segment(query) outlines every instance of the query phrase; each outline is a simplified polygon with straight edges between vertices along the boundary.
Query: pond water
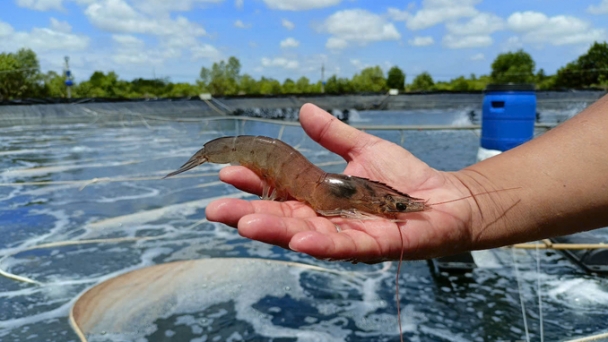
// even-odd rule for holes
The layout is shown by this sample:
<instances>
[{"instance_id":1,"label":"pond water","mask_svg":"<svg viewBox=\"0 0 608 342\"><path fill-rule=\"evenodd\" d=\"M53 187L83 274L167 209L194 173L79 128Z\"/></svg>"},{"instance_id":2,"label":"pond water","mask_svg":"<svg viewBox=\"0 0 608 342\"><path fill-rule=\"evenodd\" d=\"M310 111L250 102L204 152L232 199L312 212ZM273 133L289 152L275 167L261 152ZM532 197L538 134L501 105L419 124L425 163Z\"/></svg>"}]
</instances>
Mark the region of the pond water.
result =
<instances>
[{"instance_id":1,"label":"pond water","mask_svg":"<svg viewBox=\"0 0 608 342\"><path fill-rule=\"evenodd\" d=\"M200 341L227 340L292 341L333 340L360 341L398 341L394 281L396 265L360 265L323 261L239 237L235 229L203 220L205 207L212 199L228 196L254 198L218 181L217 173L223 165L205 164L179 178L159 179L182 164L206 141L224 135L251 134L282 138L327 171L342 172L344 161L311 141L299 127L240 119L202 120L194 122L175 122L136 120L111 123L98 122L86 124L0 127L0 269L36 282L32 284L0 276L0 341L78 341L67 321L69 309L81 292L102 281L131 270L172 261L224 257L247 257L300 262L335 270L359 273L349 286L334 287L324 300L306 301L288 294L277 298L260 291L253 311L273 316L270 325L310 332L305 335L286 336L277 329L257 330L251 311L239 312L239 307L229 300L198 311L159 319L156 329L143 336L147 341L190 340ZM404 263L400 276L400 292L404 334L410 341L471 341L526 340L521 304L523 300L531 340L540 340L539 293L541 298L544 336L547 341L588 335L606 328L606 307L608 303L608 280L586 274L561 255L550 251L533 252L494 250L500 267L478 268L468 275L434 275L424 261ZM440 170L456 170L474 163L479 145L479 132L466 130L416 131L367 131L403 146L427 163ZM468 109L448 111L361 112L351 117L351 124L434 124L463 125L472 123ZM301 277L302 286L319 289L326 285L321 278ZM68 245L50 243L96 239L105 241ZM221 323L201 327L201 321L210 317ZM575 114L569 109L548 117L567 117ZM608 234L597 230L598 239L607 240ZM518 265L519 277L515 276L514 265Z\"/></svg>"}]
</instances>

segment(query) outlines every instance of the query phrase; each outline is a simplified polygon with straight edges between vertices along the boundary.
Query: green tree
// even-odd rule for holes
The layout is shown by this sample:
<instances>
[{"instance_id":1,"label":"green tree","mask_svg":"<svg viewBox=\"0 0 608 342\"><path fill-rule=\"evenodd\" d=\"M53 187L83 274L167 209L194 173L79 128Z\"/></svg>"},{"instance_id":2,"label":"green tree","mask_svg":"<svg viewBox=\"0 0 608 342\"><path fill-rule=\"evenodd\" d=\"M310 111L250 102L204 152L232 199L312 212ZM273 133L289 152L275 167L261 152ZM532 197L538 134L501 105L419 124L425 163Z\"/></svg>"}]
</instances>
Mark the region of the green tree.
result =
<instances>
[{"instance_id":1,"label":"green tree","mask_svg":"<svg viewBox=\"0 0 608 342\"><path fill-rule=\"evenodd\" d=\"M286 94L290 94L299 93L298 89L295 82L289 78L287 78L284 82L282 86L282 93Z\"/></svg>"},{"instance_id":2,"label":"green tree","mask_svg":"<svg viewBox=\"0 0 608 342\"><path fill-rule=\"evenodd\" d=\"M260 94L260 87L259 82L258 82L248 74L244 74L240 79L239 82L239 94L250 94L248 95Z\"/></svg>"},{"instance_id":3,"label":"green tree","mask_svg":"<svg viewBox=\"0 0 608 342\"><path fill-rule=\"evenodd\" d=\"M386 79L382 70L378 65L374 67L369 67L364 69L358 74L354 75L351 82L355 92L377 92L386 91L387 89Z\"/></svg>"},{"instance_id":4,"label":"green tree","mask_svg":"<svg viewBox=\"0 0 608 342\"><path fill-rule=\"evenodd\" d=\"M354 90L353 84L346 78L339 78L335 75L331 75L326 82L325 87L325 92L329 94L339 94L352 93Z\"/></svg>"},{"instance_id":5,"label":"green tree","mask_svg":"<svg viewBox=\"0 0 608 342\"><path fill-rule=\"evenodd\" d=\"M313 84L311 84L309 85L307 93L316 94L322 93L323 91L323 85L321 81L320 80Z\"/></svg>"},{"instance_id":6,"label":"green tree","mask_svg":"<svg viewBox=\"0 0 608 342\"><path fill-rule=\"evenodd\" d=\"M36 55L31 49L21 49L15 53L4 53L0 54L0 98L14 98L33 97L40 96L44 89L39 69L39 63Z\"/></svg>"},{"instance_id":7,"label":"green tree","mask_svg":"<svg viewBox=\"0 0 608 342\"><path fill-rule=\"evenodd\" d=\"M170 92L173 86L168 78L162 79L150 79L136 78L130 82L130 96L139 97L159 97L165 94Z\"/></svg>"},{"instance_id":8,"label":"green tree","mask_svg":"<svg viewBox=\"0 0 608 342\"><path fill-rule=\"evenodd\" d=\"M477 77L473 74L472 74L469 80L467 80L469 85L468 88L469 91L482 91L486 88L488 84L492 83L491 77L488 75L484 75Z\"/></svg>"},{"instance_id":9,"label":"green tree","mask_svg":"<svg viewBox=\"0 0 608 342\"><path fill-rule=\"evenodd\" d=\"M312 93L311 86L309 79L307 77L301 76L296 82L296 86L298 94L299 93Z\"/></svg>"},{"instance_id":10,"label":"green tree","mask_svg":"<svg viewBox=\"0 0 608 342\"><path fill-rule=\"evenodd\" d=\"M183 97L196 96L200 93L200 89L197 85L193 85L188 83L179 83L171 84L170 82L170 89L165 93L160 95L163 97Z\"/></svg>"},{"instance_id":11,"label":"green tree","mask_svg":"<svg viewBox=\"0 0 608 342\"><path fill-rule=\"evenodd\" d=\"M222 61L214 63L210 69L203 67L200 72L200 80L211 93L215 95L233 95L238 93L238 84L239 82L241 65L239 60L234 57L229 57L228 62Z\"/></svg>"},{"instance_id":12,"label":"green tree","mask_svg":"<svg viewBox=\"0 0 608 342\"><path fill-rule=\"evenodd\" d=\"M608 79L608 45L606 42L602 43L595 42L586 53L582 55L575 61L569 63L564 67L560 68L557 73L555 79L555 86L559 87L576 88L583 88L595 85L599 85Z\"/></svg>"},{"instance_id":13,"label":"green tree","mask_svg":"<svg viewBox=\"0 0 608 342\"><path fill-rule=\"evenodd\" d=\"M415 77L411 85L409 86L410 90L415 91L428 91L432 90L435 84L432 77L431 76L428 72L423 72Z\"/></svg>"},{"instance_id":14,"label":"green tree","mask_svg":"<svg viewBox=\"0 0 608 342\"><path fill-rule=\"evenodd\" d=\"M495 59L492 64L492 71L491 76L494 83L502 84L507 83L530 83L534 82L535 77L534 73L535 63L529 54L520 49L516 52L511 52L500 54Z\"/></svg>"},{"instance_id":15,"label":"green tree","mask_svg":"<svg viewBox=\"0 0 608 342\"><path fill-rule=\"evenodd\" d=\"M403 90L405 85L406 77L405 73L399 68L397 66L393 66L388 72L387 84L388 88L393 89Z\"/></svg>"},{"instance_id":16,"label":"green tree","mask_svg":"<svg viewBox=\"0 0 608 342\"><path fill-rule=\"evenodd\" d=\"M65 83L65 76L61 75L54 71L50 71L42 76L44 84L44 95L42 95L46 97L57 98L65 98L67 95L67 91Z\"/></svg>"},{"instance_id":17,"label":"green tree","mask_svg":"<svg viewBox=\"0 0 608 342\"><path fill-rule=\"evenodd\" d=\"M450 81L450 86L452 91L469 91L471 90L469 82L464 76L461 76Z\"/></svg>"},{"instance_id":18,"label":"green tree","mask_svg":"<svg viewBox=\"0 0 608 342\"><path fill-rule=\"evenodd\" d=\"M264 95L276 95L281 94L281 85L279 81L275 80L276 79L262 77L259 82L260 86L260 93Z\"/></svg>"},{"instance_id":19,"label":"green tree","mask_svg":"<svg viewBox=\"0 0 608 342\"><path fill-rule=\"evenodd\" d=\"M106 74L101 71L95 71L88 80L81 83L74 87L74 97L96 97L119 98L138 97L142 95L132 91L132 83L119 79L118 75L113 71L111 71Z\"/></svg>"}]
</instances>

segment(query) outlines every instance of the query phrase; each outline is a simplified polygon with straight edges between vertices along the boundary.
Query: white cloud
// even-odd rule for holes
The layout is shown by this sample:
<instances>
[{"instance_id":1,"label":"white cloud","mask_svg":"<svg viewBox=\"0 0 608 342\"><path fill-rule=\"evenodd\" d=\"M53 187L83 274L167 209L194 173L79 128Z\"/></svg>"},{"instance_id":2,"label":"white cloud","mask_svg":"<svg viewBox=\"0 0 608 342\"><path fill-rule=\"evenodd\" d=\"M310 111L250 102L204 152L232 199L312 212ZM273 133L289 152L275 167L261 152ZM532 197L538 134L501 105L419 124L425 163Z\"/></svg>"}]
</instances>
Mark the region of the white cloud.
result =
<instances>
[{"instance_id":1,"label":"white cloud","mask_svg":"<svg viewBox=\"0 0 608 342\"><path fill-rule=\"evenodd\" d=\"M241 9L243 9L244 5L244 1L242 0L235 0L235 7L240 10Z\"/></svg>"},{"instance_id":2,"label":"white cloud","mask_svg":"<svg viewBox=\"0 0 608 342\"><path fill-rule=\"evenodd\" d=\"M548 43L555 45L578 44L591 43L595 41L601 41L606 39L606 33L604 29L593 29L590 24L576 17L559 15L561 16L547 17L545 14L537 12L527 11L525 12L514 12L507 20L507 24L510 29L521 34L523 42Z\"/></svg>"},{"instance_id":3,"label":"white cloud","mask_svg":"<svg viewBox=\"0 0 608 342\"><path fill-rule=\"evenodd\" d=\"M184 35L186 31L189 36L201 36L207 33L200 25L191 22L185 17L179 16L175 19L164 17L150 17L138 12L123 0L102 0L88 6L84 12L91 23L99 28L112 32L121 33L143 33L161 36L177 36Z\"/></svg>"},{"instance_id":4,"label":"white cloud","mask_svg":"<svg viewBox=\"0 0 608 342\"><path fill-rule=\"evenodd\" d=\"M502 50L505 51L512 51L520 49L523 47L523 43L521 42L520 38L516 36L511 36L513 37L509 37L505 43L503 43L503 47Z\"/></svg>"},{"instance_id":5,"label":"white cloud","mask_svg":"<svg viewBox=\"0 0 608 342\"><path fill-rule=\"evenodd\" d=\"M194 59L202 59L217 60L221 59L221 54L216 48L211 45L207 44L200 44L191 48L191 52Z\"/></svg>"},{"instance_id":6,"label":"white cloud","mask_svg":"<svg viewBox=\"0 0 608 342\"><path fill-rule=\"evenodd\" d=\"M164 60L163 53L154 49L146 49L144 41L132 35L112 35L112 40L120 46L116 49L112 55L112 59L115 63L123 65L160 65ZM167 53L166 49L164 53Z\"/></svg>"},{"instance_id":7,"label":"white cloud","mask_svg":"<svg viewBox=\"0 0 608 342\"><path fill-rule=\"evenodd\" d=\"M443 39L443 44L450 48L473 48L491 45L493 40L490 34L503 29L505 25L503 19L493 14L487 13L478 13L466 22L452 21L447 22L445 26L448 32Z\"/></svg>"},{"instance_id":8,"label":"white cloud","mask_svg":"<svg viewBox=\"0 0 608 342\"><path fill-rule=\"evenodd\" d=\"M358 70L360 70L364 69L367 65L362 62L358 59L350 59L350 63Z\"/></svg>"},{"instance_id":9,"label":"white cloud","mask_svg":"<svg viewBox=\"0 0 608 342\"><path fill-rule=\"evenodd\" d=\"M286 19L282 19L282 26L288 29L289 30L293 30L291 29L295 28L295 24L292 22Z\"/></svg>"},{"instance_id":10,"label":"white cloud","mask_svg":"<svg viewBox=\"0 0 608 342\"><path fill-rule=\"evenodd\" d=\"M340 49L345 47L352 42L360 45L364 45L370 42L390 40L398 40L401 36L392 23L386 21L384 17L369 12L361 9L351 9L337 12L327 18L320 28L321 31L329 33L332 35L326 43L326 47L333 49Z\"/></svg>"},{"instance_id":11,"label":"white cloud","mask_svg":"<svg viewBox=\"0 0 608 342\"><path fill-rule=\"evenodd\" d=\"M608 14L608 0L602 0L597 6L593 5L590 5L587 10L589 13L594 14Z\"/></svg>"},{"instance_id":12,"label":"white cloud","mask_svg":"<svg viewBox=\"0 0 608 342\"><path fill-rule=\"evenodd\" d=\"M139 49L141 49L145 47L145 45L144 41L134 36L130 35L112 35L112 39L123 47L131 47Z\"/></svg>"},{"instance_id":13,"label":"white cloud","mask_svg":"<svg viewBox=\"0 0 608 342\"><path fill-rule=\"evenodd\" d=\"M62 4L63 0L17 0L17 4L18 6L27 8L40 11L46 11L54 9L57 10L63 10Z\"/></svg>"},{"instance_id":14,"label":"white cloud","mask_svg":"<svg viewBox=\"0 0 608 342\"><path fill-rule=\"evenodd\" d=\"M250 24L246 24L244 23L240 20L236 20L234 24L234 26L238 28L245 29L250 28L251 26Z\"/></svg>"},{"instance_id":15,"label":"white cloud","mask_svg":"<svg viewBox=\"0 0 608 342\"><path fill-rule=\"evenodd\" d=\"M262 66L267 67L279 67L287 69L295 69L299 67L299 62L296 60L289 60L285 58L279 57L273 59L265 58L265 57L261 59Z\"/></svg>"},{"instance_id":16,"label":"white cloud","mask_svg":"<svg viewBox=\"0 0 608 342\"><path fill-rule=\"evenodd\" d=\"M329 7L339 4L342 0L264 0L267 6L272 9L298 11Z\"/></svg>"},{"instance_id":17,"label":"white cloud","mask_svg":"<svg viewBox=\"0 0 608 342\"><path fill-rule=\"evenodd\" d=\"M13 27L8 23L0 22L0 36L3 38L0 41L0 50L16 50L20 48L26 47L38 52L57 50L62 51L80 51L86 49L89 43L89 37L70 33L71 27L67 22L62 22L51 20L51 26L55 25L55 28L33 28L30 32L20 31L15 31ZM61 29L57 31L57 25Z\"/></svg>"},{"instance_id":18,"label":"white cloud","mask_svg":"<svg viewBox=\"0 0 608 342\"><path fill-rule=\"evenodd\" d=\"M396 8L388 8L387 13L392 20L397 21L406 21L410 19L411 19L412 15L407 11L403 11Z\"/></svg>"},{"instance_id":19,"label":"white cloud","mask_svg":"<svg viewBox=\"0 0 608 342\"><path fill-rule=\"evenodd\" d=\"M433 37L429 36L416 36L418 37L414 37L414 39L409 40L408 43L413 46L428 46L434 44L434 40Z\"/></svg>"},{"instance_id":20,"label":"white cloud","mask_svg":"<svg viewBox=\"0 0 608 342\"><path fill-rule=\"evenodd\" d=\"M474 61L483 60L485 59L485 55L483 53L479 53L474 55L469 58Z\"/></svg>"},{"instance_id":21,"label":"white cloud","mask_svg":"<svg viewBox=\"0 0 608 342\"><path fill-rule=\"evenodd\" d=\"M184 12L190 11L195 5L204 6L207 4L219 3L224 0L131 0L133 7L144 13L158 15L167 15L171 12L175 11ZM99 0L94 0L95 2L99 2ZM76 0L80 2L84 0ZM92 0L88 0L91 4Z\"/></svg>"},{"instance_id":22,"label":"white cloud","mask_svg":"<svg viewBox=\"0 0 608 342\"><path fill-rule=\"evenodd\" d=\"M524 12L516 12L511 15L507 20L509 28L514 31L519 32L523 32L530 31L536 29L545 24L548 20L547 16L542 13L530 11Z\"/></svg>"},{"instance_id":23,"label":"white cloud","mask_svg":"<svg viewBox=\"0 0 608 342\"><path fill-rule=\"evenodd\" d=\"M431 27L435 25L465 17L471 17L477 15L479 11L473 7L482 0L423 0L421 9L414 14L407 12L393 9L389 9L389 14L394 18L406 21L406 26L412 30L419 30Z\"/></svg>"},{"instance_id":24,"label":"white cloud","mask_svg":"<svg viewBox=\"0 0 608 342\"><path fill-rule=\"evenodd\" d=\"M0 21L0 37L6 37L11 35L14 31L14 30L10 24Z\"/></svg>"},{"instance_id":25,"label":"white cloud","mask_svg":"<svg viewBox=\"0 0 608 342\"><path fill-rule=\"evenodd\" d=\"M479 13L465 23L451 22L446 23L446 28L450 34L459 35L474 35L489 34L503 29L505 25L503 19L493 14L487 13Z\"/></svg>"},{"instance_id":26,"label":"white cloud","mask_svg":"<svg viewBox=\"0 0 608 342\"><path fill-rule=\"evenodd\" d=\"M72 29L71 25L70 25L65 21L60 21L52 17L51 16L50 21L51 23L50 28L58 32L65 33L70 33Z\"/></svg>"},{"instance_id":27,"label":"white cloud","mask_svg":"<svg viewBox=\"0 0 608 342\"><path fill-rule=\"evenodd\" d=\"M471 48L487 46L491 45L493 41L491 37L486 35L457 36L448 34L443 37L443 43L446 47L454 49L465 48Z\"/></svg>"},{"instance_id":28,"label":"white cloud","mask_svg":"<svg viewBox=\"0 0 608 342\"><path fill-rule=\"evenodd\" d=\"M291 37L288 38L280 42L281 49L282 48L294 48L299 46L300 42L295 39Z\"/></svg>"},{"instance_id":29,"label":"white cloud","mask_svg":"<svg viewBox=\"0 0 608 342\"><path fill-rule=\"evenodd\" d=\"M135 0L128 2L124 0L94 0L85 8L84 13L93 25L104 31L114 33L113 38L114 42L118 44L110 57L115 63L144 66L148 64L160 65L170 60L180 58L187 51L192 59L201 59L218 60L222 55L214 46L200 42L198 38L206 35L205 29L198 24L182 16L171 16L169 12L187 10L196 5L218 2L220 0L175 0L169 1L153 0L149 1ZM149 35L157 38L158 42L151 46L147 46L143 41L134 35ZM241 22L243 27L248 26ZM80 1L91 1L89 0L76 0ZM234 24L238 26L238 21Z\"/></svg>"},{"instance_id":30,"label":"white cloud","mask_svg":"<svg viewBox=\"0 0 608 342\"><path fill-rule=\"evenodd\" d=\"M346 48L348 46L348 42L346 40L339 38L334 37L330 37L326 43L326 48L333 50L338 50Z\"/></svg>"}]
</instances>

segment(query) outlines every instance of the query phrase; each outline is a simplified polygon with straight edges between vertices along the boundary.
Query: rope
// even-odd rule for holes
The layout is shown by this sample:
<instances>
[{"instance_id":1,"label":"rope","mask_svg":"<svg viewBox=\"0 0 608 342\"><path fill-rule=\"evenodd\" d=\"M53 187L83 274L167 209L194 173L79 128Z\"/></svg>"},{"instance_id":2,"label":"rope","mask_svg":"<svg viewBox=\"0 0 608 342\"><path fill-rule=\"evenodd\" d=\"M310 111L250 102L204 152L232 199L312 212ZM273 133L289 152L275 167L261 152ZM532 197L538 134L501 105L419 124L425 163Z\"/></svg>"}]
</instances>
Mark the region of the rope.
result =
<instances>
[{"instance_id":1,"label":"rope","mask_svg":"<svg viewBox=\"0 0 608 342\"><path fill-rule=\"evenodd\" d=\"M573 250L596 249L608 249L608 244L604 243L590 244L564 243L548 243L550 244L542 243L543 244L535 243L524 243L520 244L515 244L508 247L520 249L542 249L565 250Z\"/></svg>"},{"instance_id":2,"label":"rope","mask_svg":"<svg viewBox=\"0 0 608 342\"><path fill-rule=\"evenodd\" d=\"M107 177L101 178L95 178L87 180L59 181L43 181L31 182L9 183L0 183L0 186L9 187L31 186L38 185L81 185L80 190L84 189L88 185L100 183L122 182L131 181L142 181L161 180L162 178L158 176L145 176L143 177L119 177L111 178ZM170 179L187 178L192 178L208 176L214 176L218 175L218 172L209 172L205 173L182 174L171 177ZM345 163L345 161L327 161L329 162L318 163L314 165L321 166L327 166L340 165Z\"/></svg>"},{"instance_id":3,"label":"rope","mask_svg":"<svg viewBox=\"0 0 608 342\"><path fill-rule=\"evenodd\" d=\"M9 279L37 285L44 285L45 283L26 277L17 275L4 270L1 268L1 264L8 258L22 252L40 249L76 245L100 243L114 243L130 241L134 241L158 239L165 236L157 236L153 237L129 237L117 238L99 239L68 241L62 241L33 246L22 249L15 252L4 255L0 260L0 275Z\"/></svg>"},{"instance_id":4,"label":"rope","mask_svg":"<svg viewBox=\"0 0 608 342\"><path fill-rule=\"evenodd\" d=\"M250 121L277 124L284 126L301 126L299 122L283 121L243 116L233 117L235 116L227 116L216 108L217 112L224 116L215 116L203 118L167 118L156 116L131 113L122 113L126 115L133 115L150 120L180 122L199 122L223 120ZM446 130L472 130L481 129L481 125L465 125L461 126L445 125L375 125L355 124L351 126L360 130ZM557 126L556 124L545 124L535 123L534 127L538 129L551 129Z\"/></svg>"},{"instance_id":5,"label":"rope","mask_svg":"<svg viewBox=\"0 0 608 342\"><path fill-rule=\"evenodd\" d=\"M208 100L204 99L202 100L212 109L216 112L220 114L221 115L226 115L226 113L225 113L220 110Z\"/></svg>"},{"instance_id":6,"label":"rope","mask_svg":"<svg viewBox=\"0 0 608 342\"><path fill-rule=\"evenodd\" d=\"M608 332L590 336L579 338L574 339L566 341L567 342L588 342L602 340L608 338Z\"/></svg>"},{"instance_id":7,"label":"rope","mask_svg":"<svg viewBox=\"0 0 608 342\"><path fill-rule=\"evenodd\" d=\"M87 180L59 181L39 181L31 182L9 183L0 183L0 186L9 187L31 186L38 185L81 185L80 190L84 189L88 185L99 183L124 182L129 181L141 181L160 180L160 176L147 176L143 177L120 177L110 178L106 177L102 178L95 178ZM209 173L201 173L178 175L171 178L171 179L184 178L191 178L217 175L217 172L211 172Z\"/></svg>"},{"instance_id":8,"label":"rope","mask_svg":"<svg viewBox=\"0 0 608 342\"><path fill-rule=\"evenodd\" d=\"M540 270L540 250L537 245L536 251L537 271L537 284L538 306L539 314L540 336L540 342L544 342L544 333L543 320L542 301L541 283Z\"/></svg>"},{"instance_id":9,"label":"rope","mask_svg":"<svg viewBox=\"0 0 608 342\"><path fill-rule=\"evenodd\" d=\"M514 267L514 271L517 282L521 309L522 309L522 315L524 324L526 339L527 342L530 342L529 332L528 327L525 307L522 290L521 279L515 254L514 249L511 249L511 251Z\"/></svg>"}]
</instances>

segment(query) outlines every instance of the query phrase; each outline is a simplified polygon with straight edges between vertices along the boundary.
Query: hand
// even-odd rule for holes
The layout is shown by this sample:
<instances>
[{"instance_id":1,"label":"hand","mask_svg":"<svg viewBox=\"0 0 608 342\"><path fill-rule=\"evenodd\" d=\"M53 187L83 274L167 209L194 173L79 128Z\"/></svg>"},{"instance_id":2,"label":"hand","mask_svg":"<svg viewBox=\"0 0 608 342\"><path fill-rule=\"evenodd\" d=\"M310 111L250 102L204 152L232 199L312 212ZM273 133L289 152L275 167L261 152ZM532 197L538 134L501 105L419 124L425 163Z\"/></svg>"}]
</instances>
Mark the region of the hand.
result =
<instances>
[{"instance_id":1,"label":"hand","mask_svg":"<svg viewBox=\"0 0 608 342\"><path fill-rule=\"evenodd\" d=\"M473 237L471 228L475 216L473 212L477 202L473 197L459 201L437 205L423 212L402 214L405 222L393 222L389 220L362 220L338 218L328 218L317 215L313 209L302 203L295 201L278 202L258 200L223 199L212 202L206 209L207 219L236 227L242 236L305 253L320 259L347 260L370 263L399 258L402 250L400 234L403 239L404 259L421 259L457 253L471 248ZM344 173L382 182L412 196L429 200L429 204L471 196L471 191L461 180L466 178L455 173L441 172L430 167L400 146L365 133L343 123L314 105L306 104L301 108L300 121L305 132L314 140L329 150L343 157L348 163ZM241 166L231 166L221 170L220 179L240 189L259 195L262 191L262 180L251 171Z\"/></svg>"}]
</instances>

